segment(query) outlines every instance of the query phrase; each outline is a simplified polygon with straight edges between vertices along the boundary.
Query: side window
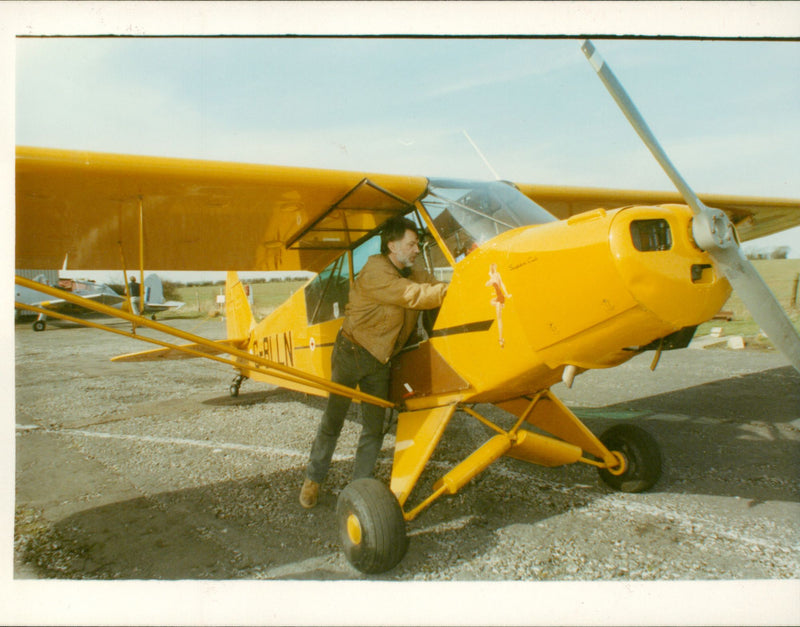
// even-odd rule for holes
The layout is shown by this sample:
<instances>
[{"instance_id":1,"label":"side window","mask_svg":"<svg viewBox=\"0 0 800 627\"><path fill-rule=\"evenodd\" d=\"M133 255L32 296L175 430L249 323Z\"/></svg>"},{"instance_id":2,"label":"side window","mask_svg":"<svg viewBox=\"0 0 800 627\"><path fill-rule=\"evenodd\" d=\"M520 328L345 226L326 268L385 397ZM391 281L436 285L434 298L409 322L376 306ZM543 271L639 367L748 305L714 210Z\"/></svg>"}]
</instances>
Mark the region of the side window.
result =
<instances>
[{"instance_id":1,"label":"side window","mask_svg":"<svg viewBox=\"0 0 800 627\"><path fill-rule=\"evenodd\" d=\"M310 283L306 286L305 291L308 325L314 325L344 316L344 309L349 297L349 273L348 254L343 254L325 269Z\"/></svg>"},{"instance_id":2,"label":"side window","mask_svg":"<svg viewBox=\"0 0 800 627\"><path fill-rule=\"evenodd\" d=\"M313 325L339 318L344 316L345 307L349 300L350 276L348 258L348 253L342 255L321 272L317 276L305 289L308 324ZM368 240L353 251L353 266L356 276L369 257L380 252L380 237L376 236Z\"/></svg>"},{"instance_id":3,"label":"side window","mask_svg":"<svg viewBox=\"0 0 800 627\"><path fill-rule=\"evenodd\" d=\"M380 253L380 236L374 236L366 241L353 251L353 265L355 277L359 272L363 267L370 256Z\"/></svg>"}]
</instances>

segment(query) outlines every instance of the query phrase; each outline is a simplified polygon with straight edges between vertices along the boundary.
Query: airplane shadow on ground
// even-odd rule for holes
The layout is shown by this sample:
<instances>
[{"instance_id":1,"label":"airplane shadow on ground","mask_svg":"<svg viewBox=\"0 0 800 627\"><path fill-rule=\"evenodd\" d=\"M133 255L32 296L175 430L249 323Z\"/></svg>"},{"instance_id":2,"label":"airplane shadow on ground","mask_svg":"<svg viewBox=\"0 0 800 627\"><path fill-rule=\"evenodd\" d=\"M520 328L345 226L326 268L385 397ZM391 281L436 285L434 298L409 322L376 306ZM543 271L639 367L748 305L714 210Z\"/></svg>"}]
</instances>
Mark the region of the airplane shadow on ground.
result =
<instances>
[{"instance_id":1,"label":"airplane shadow on ground","mask_svg":"<svg viewBox=\"0 0 800 627\"><path fill-rule=\"evenodd\" d=\"M711 382L671 392L608 406L596 412L597 418L586 418L586 424L597 434L615 421L599 418L604 415L625 415L628 411L641 417L630 420L649 431L661 445L664 473L655 490L745 498L756 504L767 500L800 501L800 484L797 480L797 469L800 464L800 374L788 366Z\"/></svg>"},{"instance_id":2,"label":"airplane shadow on ground","mask_svg":"<svg viewBox=\"0 0 800 627\"><path fill-rule=\"evenodd\" d=\"M334 463L326 490L316 508L305 511L297 502L298 487L303 479L301 468L134 499L80 512L57 523L24 556L25 562L36 565L40 578L170 580L286 579L291 580L410 580L432 570L432 557L437 566L484 554L496 544L495 529L516 523L530 524L588 503L590 494L566 495L555 491L543 504L522 498L509 507L511 490L521 493L521 486L513 489L507 477L490 478L490 494L473 485L471 495L464 493L441 501L419 519L409 524L410 548L403 562L391 572L376 576L364 576L347 564L339 545L336 524L336 499L352 469L350 463Z\"/></svg>"},{"instance_id":3,"label":"airplane shadow on ground","mask_svg":"<svg viewBox=\"0 0 800 627\"><path fill-rule=\"evenodd\" d=\"M636 410L644 409L664 413L672 413L741 422L763 421L769 423L800 419L800 374L790 366L786 366L715 381L666 393L612 405L608 409L621 408Z\"/></svg>"},{"instance_id":4,"label":"airplane shadow on ground","mask_svg":"<svg viewBox=\"0 0 800 627\"><path fill-rule=\"evenodd\" d=\"M306 511L297 504L297 491L304 473L300 467L130 500L80 512L55 524L40 541L32 543L24 560L37 566L42 577L90 579L365 579L346 563L339 547L335 518L336 496L349 480L352 460L333 463L318 507ZM652 433L661 444L665 471L654 492L741 497L755 506L767 500L800 501L796 472L800 456L798 438L785 430L797 428L777 422L795 420L800 406L800 378L791 368L780 368L614 405L585 419L595 434L620 420L606 417L612 413L642 412L638 424ZM432 561L439 565L480 557L497 545L498 531L516 523L530 525L586 505L610 493L590 466L578 465L547 469L504 458L456 495L441 499L408 526L412 541L405 559L392 571L371 580L412 580L433 571ZM433 481L482 442L484 432L460 413L452 422L411 500L412 506L427 494ZM254 392L229 402L246 402L269 399L272 392ZM385 458L379 466L378 477L388 482L389 460ZM321 400L311 396L308 400L318 406Z\"/></svg>"},{"instance_id":5,"label":"airplane shadow on ground","mask_svg":"<svg viewBox=\"0 0 800 627\"><path fill-rule=\"evenodd\" d=\"M225 396L210 398L202 401L202 404L215 407L236 406L249 406L264 403L274 399L279 400L284 400L289 399L298 401L315 408L324 409L326 399L309 394L305 394L276 387L272 389L262 389L254 391L244 392L240 392L237 397Z\"/></svg>"}]
</instances>

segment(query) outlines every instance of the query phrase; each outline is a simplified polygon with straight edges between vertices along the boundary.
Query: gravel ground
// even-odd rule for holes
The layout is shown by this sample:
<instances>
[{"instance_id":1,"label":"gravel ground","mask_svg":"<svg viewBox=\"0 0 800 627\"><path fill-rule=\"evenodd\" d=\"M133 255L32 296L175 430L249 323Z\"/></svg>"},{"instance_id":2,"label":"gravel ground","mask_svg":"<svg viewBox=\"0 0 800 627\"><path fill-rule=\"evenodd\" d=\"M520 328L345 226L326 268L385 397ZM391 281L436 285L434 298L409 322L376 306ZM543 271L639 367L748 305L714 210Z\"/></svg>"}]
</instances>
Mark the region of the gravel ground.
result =
<instances>
[{"instance_id":1,"label":"gravel ground","mask_svg":"<svg viewBox=\"0 0 800 627\"><path fill-rule=\"evenodd\" d=\"M227 396L232 372L213 362L183 360L160 364L111 364L109 356L146 348L137 341L82 328L55 328L39 334L22 324L16 326L16 498L14 540L14 578L18 582L29 579L123 580L277 580L413 582L624 582L613 589L621 602L639 582L770 582L779 602L783 594L795 600L787 624L797 624L800 569L800 376L775 352L683 349L665 354L655 373L649 372L650 358L643 355L614 370L589 372L578 377L572 390L557 385L554 390L596 433L623 420L635 422L652 433L661 445L665 472L652 491L641 494L614 493L601 482L593 468L581 465L547 469L503 458L454 496L443 498L409 525L410 547L399 567L375 578L354 571L339 549L334 518L336 497L348 480L359 426L348 420L318 507L307 512L296 503L306 457L323 405L323 400L246 381L238 399ZM456 414L411 500L417 502L437 477L488 438L486 428L464 414ZM522 595L506 623L540 623L545 616L535 609L553 602L538 586L531 597ZM213 338L225 333L219 319L170 323ZM378 477L388 480L394 437L387 435ZM602 592L598 600L582 588L580 598L613 605ZM728 604L740 600L737 586L722 595ZM505 418L490 406L478 408L502 422ZM771 616L769 602L752 620ZM620 615L610 622L626 624Z\"/></svg>"}]
</instances>

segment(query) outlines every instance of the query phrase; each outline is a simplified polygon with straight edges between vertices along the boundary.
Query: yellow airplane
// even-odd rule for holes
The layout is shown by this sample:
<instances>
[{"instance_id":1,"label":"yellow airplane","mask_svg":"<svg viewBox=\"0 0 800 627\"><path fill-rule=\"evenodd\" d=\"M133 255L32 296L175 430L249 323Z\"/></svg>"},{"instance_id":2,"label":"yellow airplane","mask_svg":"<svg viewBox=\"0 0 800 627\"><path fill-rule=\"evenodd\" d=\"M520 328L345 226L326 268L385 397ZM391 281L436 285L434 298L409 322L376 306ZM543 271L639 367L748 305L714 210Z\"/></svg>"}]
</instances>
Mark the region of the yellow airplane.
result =
<instances>
[{"instance_id":1,"label":"yellow airplane","mask_svg":"<svg viewBox=\"0 0 800 627\"><path fill-rule=\"evenodd\" d=\"M651 488L661 475L659 446L647 432L633 425L616 425L598 438L549 389L560 380L569 385L583 370L614 367L647 350L660 351L687 346L697 326L717 313L735 287L774 342L800 371L800 336L739 249L739 237L750 240L800 223L800 200L694 194L667 159L628 98L589 41L583 50L635 127L678 186L679 193L649 192L439 179L17 147L16 267L56 267L68 252L72 267L89 270L119 268L120 259L146 250L143 265L174 270L227 270L226 297L227 340L213 341L98 305L92 307L189 342L181 345L136 334L132 337L160 345L157 349L114 358L125 362L201 356L233 366L238 374L229 391L235 395L245 377L319 395L336 393L398 411L391 485L364 479L348 485L339 495L337 514L341 542L348 560L363 573L379 573L393 568L407 551L406 525L440 497L454 494L496 460L505 455L547 467L583 462L596 467L603 481L617 490L636 492ZM330 382L330 353L344 314L350 285L370 254L378 252L378 230L393 215L410 215L423 231L421 263L450 286L440 310L424 316L416 335L393 361L391 398L387 401ZM413 493L454 412L466 412L494 433L486 442L437 479L428 495ZM317 275L262 322L255 321L236 271L310 270ZM493 404L512 414L507 425L496 424L477 412L476 404ZM122 335L126 331L81 321Z\"/></svg>"}]
</instances>

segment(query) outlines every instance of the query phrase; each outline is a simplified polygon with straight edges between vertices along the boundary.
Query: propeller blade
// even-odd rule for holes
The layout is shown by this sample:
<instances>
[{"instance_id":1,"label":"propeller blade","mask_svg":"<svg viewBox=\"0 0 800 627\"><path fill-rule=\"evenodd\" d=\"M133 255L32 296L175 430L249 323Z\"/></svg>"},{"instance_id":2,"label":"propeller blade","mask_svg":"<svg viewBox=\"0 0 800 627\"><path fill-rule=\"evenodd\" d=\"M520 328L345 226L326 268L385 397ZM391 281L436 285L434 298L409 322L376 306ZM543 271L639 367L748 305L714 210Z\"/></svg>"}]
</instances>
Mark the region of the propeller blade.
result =
<instances>
[{"instance_id":1,"label":"propeller blade","mask_svg":"<svg viewBox=\"0 0 800 627\"><path fill-rule=\"evenodd\" d=\"M623 87L590 40L586 40L582 44L581 48L607 89L636 131L677 188L695 214L701 213L706 208L674 166Z\"/></svg>"},{"instance_id":2,"label":"propeller blade","mask_svg":"<svg viewBox=\"0 0 800 627\"><path fill-rule=\"evenodd\" d=\"M737 294L748 308L755 320L777 348L787 357L792 365L800 372L800 338L791 321L759 273L745 255L740 246L719 249L712 256L716 264L731 284Z\"/></svg>"},{"instance_id":3,"label":"propeller blade","mask_svg":"<svg viewBox=\"0 0 800 627\"><path fill-rule=\"evenodd\" d=\"M704 205L671 161L648 126L624 88L608 66L591 41L585 40L580 47L605 86L635 130L681 194L695 216L692 228L694 238L699 247L708 253L750 311L754 319L768 335L775 346L784 353L794 367L800 373L800 338L791 321L757 271L744 254L739 246L734 227L724 212Z\"/></svg>"}]
</instances>

